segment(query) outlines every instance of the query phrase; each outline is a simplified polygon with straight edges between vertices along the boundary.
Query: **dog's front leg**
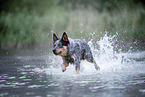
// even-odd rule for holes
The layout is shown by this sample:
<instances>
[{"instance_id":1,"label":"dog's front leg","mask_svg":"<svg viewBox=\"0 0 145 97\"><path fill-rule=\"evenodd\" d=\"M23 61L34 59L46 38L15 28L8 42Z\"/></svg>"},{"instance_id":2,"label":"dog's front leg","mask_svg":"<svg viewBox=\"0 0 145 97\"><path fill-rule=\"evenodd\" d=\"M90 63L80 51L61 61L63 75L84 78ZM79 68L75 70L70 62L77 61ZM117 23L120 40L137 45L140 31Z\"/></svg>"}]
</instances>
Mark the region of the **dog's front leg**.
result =
<instances>
[{"instance_id":1,"label":"dog's front leg","mask_svg":"<svg viewBox=\"0 0 145 97\"><path fill-rule=\"evenodd\" d=\"M68 64L65 57L62 57L63 61L62 70L62 72L66 71L66 67L70 65Z\"/></svg>"},{"instance_id":2,"label":"dog's front leg","mask_svg":"<svg viewBox=\"0 0 145 97\"><path fill-rule=\"evenodd\" d=\"M64 62L62 66L62 72L66 71L66 66L67 68L68 64Z\"/></svg>"}]
</instances>

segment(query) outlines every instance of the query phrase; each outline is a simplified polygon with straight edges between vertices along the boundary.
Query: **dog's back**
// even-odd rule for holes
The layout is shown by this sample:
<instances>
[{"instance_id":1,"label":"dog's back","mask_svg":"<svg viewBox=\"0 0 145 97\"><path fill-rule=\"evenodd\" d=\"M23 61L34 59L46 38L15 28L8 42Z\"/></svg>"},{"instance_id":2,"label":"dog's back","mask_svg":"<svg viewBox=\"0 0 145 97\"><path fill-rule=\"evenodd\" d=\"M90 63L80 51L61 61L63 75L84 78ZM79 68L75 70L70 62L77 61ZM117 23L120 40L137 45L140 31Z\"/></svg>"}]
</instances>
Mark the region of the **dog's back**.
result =
<instances>
[{"instance_id":1,"label":"dog's back","mask_svg":"<svg viewBox=\"0 0 145 97\"><path fill-rule=\"evenodd\" d=\"M87 54L88 56L88 53L92 54L89 46L85 40L79 39L70 39L69 37L70 42L69 49L69 55L75 54L75 55L80 57L81 59L85 59L85 55Z\"/></svg>"}]
</instances>

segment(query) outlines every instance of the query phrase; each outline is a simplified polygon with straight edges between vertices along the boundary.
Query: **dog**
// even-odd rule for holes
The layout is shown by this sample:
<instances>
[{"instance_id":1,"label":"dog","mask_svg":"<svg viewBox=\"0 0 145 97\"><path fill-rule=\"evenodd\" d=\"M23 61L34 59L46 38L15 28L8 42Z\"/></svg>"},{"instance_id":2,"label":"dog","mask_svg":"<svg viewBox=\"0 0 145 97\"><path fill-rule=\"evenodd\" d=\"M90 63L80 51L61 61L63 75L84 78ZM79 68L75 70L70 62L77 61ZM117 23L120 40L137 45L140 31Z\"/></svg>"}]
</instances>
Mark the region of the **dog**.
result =
<instances>
[{"instance_id":1,"label":"dog","mask_svg":"<svg viewBox=\"0 0 145 97\"><path fill-rule=\"evenodd\" d=\"M94 63L94 65L96 69L97 70L101 69L100 68L95 61L92 55L92 53L89 46L85 40L79 39L73 39L69 38L66 32L64 32L62 36L62 38L58 38L56 35L56 34L53 33L53 48L54 46L53 50L52 50L55 55L57 55L61 56L63 60L62 71L63 72L65 71L67 66L69 66L69 63L76 65L75 66L76 73L79 74L80 68L80 62L82 59L86 59L89 62Z\"/></svg>"}]
</instances>

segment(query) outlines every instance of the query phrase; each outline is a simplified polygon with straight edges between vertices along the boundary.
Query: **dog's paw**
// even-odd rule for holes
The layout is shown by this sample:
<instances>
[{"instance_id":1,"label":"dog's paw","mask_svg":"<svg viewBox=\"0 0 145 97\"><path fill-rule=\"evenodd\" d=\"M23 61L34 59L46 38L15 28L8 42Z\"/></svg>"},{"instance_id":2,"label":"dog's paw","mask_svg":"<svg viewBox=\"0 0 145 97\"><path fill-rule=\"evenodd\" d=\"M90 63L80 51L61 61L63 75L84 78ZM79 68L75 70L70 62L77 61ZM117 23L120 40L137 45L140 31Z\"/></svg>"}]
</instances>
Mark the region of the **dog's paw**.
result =
<instances>
[{"instance_id":1,"label":"dog's paw","mask_svg":"<svg viewBox=\"0 0 145 97\"><path fill-rule=\"evenodd\" d=\"M100 67L99 66L95 66L95 67L96 70L100 70Z\"/></svg>"},{"instance_id":2,"label":"dog's paw","mask_svg":"<svg viewBox=\"0 0 145 97\"><path fill-rule=\"evenodd\" d=\"M65 72L66 70L67 69L62 69L62 72Z\"/></svg>"}]
</instances>

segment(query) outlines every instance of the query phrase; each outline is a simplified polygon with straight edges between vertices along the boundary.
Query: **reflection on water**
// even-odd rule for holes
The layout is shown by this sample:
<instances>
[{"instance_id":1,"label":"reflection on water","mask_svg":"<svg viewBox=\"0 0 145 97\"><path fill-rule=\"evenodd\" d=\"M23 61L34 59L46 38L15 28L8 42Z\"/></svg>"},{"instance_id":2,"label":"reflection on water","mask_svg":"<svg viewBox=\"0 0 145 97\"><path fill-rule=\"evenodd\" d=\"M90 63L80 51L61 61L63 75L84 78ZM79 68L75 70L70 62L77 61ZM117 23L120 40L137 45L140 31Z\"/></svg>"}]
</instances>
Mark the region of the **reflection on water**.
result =
<instances>
[{"instance_id":1,"label":"reflection on water","mask_svg":"<svg viewBox=\"0 0 145 97\"><path fill-rule=\"evenodd\" d=\"M44 50L31 50L9 51L1 51L0 54L0 96L5 97L9 96L24 97L29 96L36 97L34 96L41 97L76 97L74 96L81 97L137 97L145 97L145 51L130 53L115 53L112 48L111 44L106 37L99 41L100 49L96 51L92 46L95 58L101 69L100 71L96 71L93 64L89 63L86 61L81 61L81 70L80 75L76 75L75 69L73 65L71 65L67 68L66 72L62 72L61 69L62 59L58 56L53 55L50 51Z\"/></svg>"}]
</instances>

